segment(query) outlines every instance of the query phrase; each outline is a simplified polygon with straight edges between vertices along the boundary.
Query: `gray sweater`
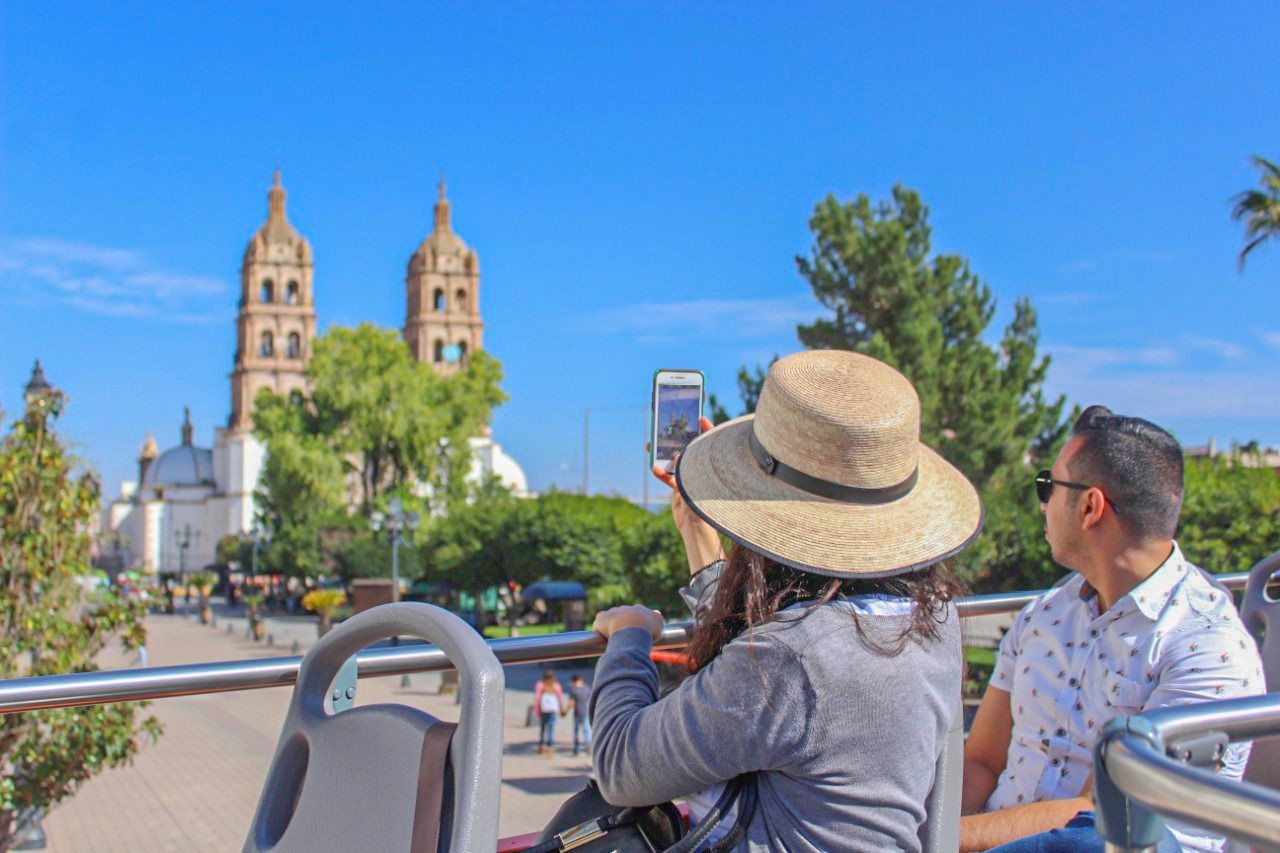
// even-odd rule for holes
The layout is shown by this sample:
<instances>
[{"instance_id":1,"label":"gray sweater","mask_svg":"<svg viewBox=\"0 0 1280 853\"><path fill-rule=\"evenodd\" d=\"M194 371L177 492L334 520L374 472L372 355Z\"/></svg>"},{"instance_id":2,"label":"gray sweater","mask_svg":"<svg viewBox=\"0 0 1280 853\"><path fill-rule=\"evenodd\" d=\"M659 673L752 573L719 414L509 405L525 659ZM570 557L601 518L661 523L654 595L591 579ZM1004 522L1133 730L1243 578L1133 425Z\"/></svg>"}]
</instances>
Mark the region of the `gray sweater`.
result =
<instances>
[{"instance_id":1,"label":"gray sweater","mask_svg":"<svg viewBox=\"0 0 1280 853\"><path fill-rule=\"evenodd\" d=\"M940 641L926 645L910 641L899 656L886 657L864 646L855 629L851 602L836 600L799 621L786 622L797 610L727 644L718 656L659 702L657 670L649 656L653 642L645 629L630 628L614 633L597 667L591 703L594 768L604 796L615 805L647 805L691 794L746 772L758 770L759 801L743 849L754 851L920 850L917 832L925 817L923 807L961 686L960 618L951 608ZM907 616L858 614L865 634L891 644L904 627ZM700 573L683 593L687 601L708 603L722 563Z\"/></svg>"}]
</instances>

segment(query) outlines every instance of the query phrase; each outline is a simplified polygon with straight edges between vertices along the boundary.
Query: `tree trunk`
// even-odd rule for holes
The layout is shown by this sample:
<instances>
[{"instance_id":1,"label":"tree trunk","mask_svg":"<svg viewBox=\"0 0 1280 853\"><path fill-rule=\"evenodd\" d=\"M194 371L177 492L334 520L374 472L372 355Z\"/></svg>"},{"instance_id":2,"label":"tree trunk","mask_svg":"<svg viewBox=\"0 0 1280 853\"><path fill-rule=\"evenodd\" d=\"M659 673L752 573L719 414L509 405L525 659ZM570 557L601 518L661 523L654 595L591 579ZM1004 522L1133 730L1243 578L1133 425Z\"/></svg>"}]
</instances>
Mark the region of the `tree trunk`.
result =
<instances>
[{"instance_id":1,"label":"tree trunk","mask_svg":"<svg viewBox=\"0 0 1280 853\"><path fill-rule=\"evenodd\" d=\"M328 613L324 612L320 613L318 631L318 637L323 637L328 633L332 626L332 615Z\"/></svg>"}]
</instances>

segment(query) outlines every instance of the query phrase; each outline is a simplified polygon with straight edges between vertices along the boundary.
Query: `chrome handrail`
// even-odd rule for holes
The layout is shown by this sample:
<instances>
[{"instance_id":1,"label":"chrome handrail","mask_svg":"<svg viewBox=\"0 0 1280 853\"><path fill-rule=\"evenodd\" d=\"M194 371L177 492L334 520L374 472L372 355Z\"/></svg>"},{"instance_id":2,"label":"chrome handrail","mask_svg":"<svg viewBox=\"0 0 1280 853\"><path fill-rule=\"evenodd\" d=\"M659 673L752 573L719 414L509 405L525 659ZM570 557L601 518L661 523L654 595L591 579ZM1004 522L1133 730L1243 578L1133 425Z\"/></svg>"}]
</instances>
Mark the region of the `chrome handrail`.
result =
<instances>
[{"instance_id":1,"label":"chrome handrail","mask_svg":"<svg viewBox=\"0 0 1280 853\"><path fill-rule=\"evenodd\" d=\"M1099 828L1109 852L1153 850L1164 828L1161 816L1170 816L1211 831L1269 849L1280 849L1280 792L1250 782L1232 782L1218 777L1212 769L1191 766L1167 754L1175 749L1167 746L1201 735L1223 734L1227 740L1245 740L1280 733L1280 693L1165 708L1111 721L1095 748L1095 804L1099 814Z\"/></svg>"},{"instance_id":2,"label":"chrome handrail","mask_svg":"<svg viewBox=\"0 0 1280 853\"><path fill-rule=\"evenodd\" d=\"M0 680L0 714L55 708L92 705L293 685L302 659L301 655L260 659L66 674ZM604 651L605 641L591 630L487 641L501 664L553 661L598 656ZM445 655L432 645L369 649L357 655L358 677L363 678L452 669ZM1042 592L1032 591L966 597L956 603L961 618L1015 612ZM654 650L675 650L687 645L689 622L668 623ZM1247 573L1216 576L1229 590L1244 589Z\"/></svg>"}]
</instances>

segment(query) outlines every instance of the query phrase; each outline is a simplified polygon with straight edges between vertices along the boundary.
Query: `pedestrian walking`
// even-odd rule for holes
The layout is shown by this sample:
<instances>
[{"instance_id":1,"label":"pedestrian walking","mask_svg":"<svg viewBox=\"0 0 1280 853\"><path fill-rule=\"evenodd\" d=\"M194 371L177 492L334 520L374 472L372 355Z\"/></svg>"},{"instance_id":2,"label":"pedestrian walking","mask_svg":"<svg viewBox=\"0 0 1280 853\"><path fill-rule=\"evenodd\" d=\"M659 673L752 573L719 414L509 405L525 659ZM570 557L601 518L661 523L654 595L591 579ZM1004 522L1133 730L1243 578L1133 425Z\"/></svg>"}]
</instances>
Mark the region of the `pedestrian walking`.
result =
<instances>
[{"instance_id":1,"label":"pedestrian walking","mask_svg":"<svg viewBox=\"0 0 1280 853\"><path fill-rule=\"evenodd\" d=\"M586 684L582 674L574 674L568 689L568 703L574 714L573 725L573 755L578 756L581 747L590 748L591 740L591 732L589 718L589 703L591 688ZM567 708L564 715L568 714Z\"/></svg>"},{"instance_id":2,"label":"pedestrian walking","mask_svg":"<svg viewBox=\"0 0 1280 853\"><path fill-rule=\"evenodd\" d=\"M544 672L542 678L535 687L534 698L534 707L538 710L540 722L538 752L549 756L554 753L554 728L557 716L563 715L566 711L563 688L556 678L553 670L548 668Z\"/></svg>"}]
</instances>

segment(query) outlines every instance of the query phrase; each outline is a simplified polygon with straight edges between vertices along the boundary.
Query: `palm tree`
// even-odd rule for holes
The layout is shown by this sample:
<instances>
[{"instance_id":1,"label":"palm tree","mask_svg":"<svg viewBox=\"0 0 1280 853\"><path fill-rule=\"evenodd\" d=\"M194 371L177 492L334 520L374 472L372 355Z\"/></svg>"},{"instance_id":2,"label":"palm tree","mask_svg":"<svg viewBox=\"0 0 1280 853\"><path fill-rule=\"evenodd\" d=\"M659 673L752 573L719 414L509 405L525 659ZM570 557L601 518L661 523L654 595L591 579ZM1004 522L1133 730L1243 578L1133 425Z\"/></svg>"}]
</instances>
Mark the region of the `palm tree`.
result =
<instances>
[{"instance_id":1,"label":"palm tree","mask_svg":"<svg viewBox=\"0 0 1280 853\"><path fill-rule=\"evenodd\" d=\"M1233 197L1234 205L1231 215L1233 219L1244 223L1246 243L1238 258L1239 267L1242 272L1247 255L1255 248L1270 238L1280 237L1280 166L1258 155L1252 155L1250 159L1261 174L1261 189L1243 191Z\"/></svg>"}]
</instances>

